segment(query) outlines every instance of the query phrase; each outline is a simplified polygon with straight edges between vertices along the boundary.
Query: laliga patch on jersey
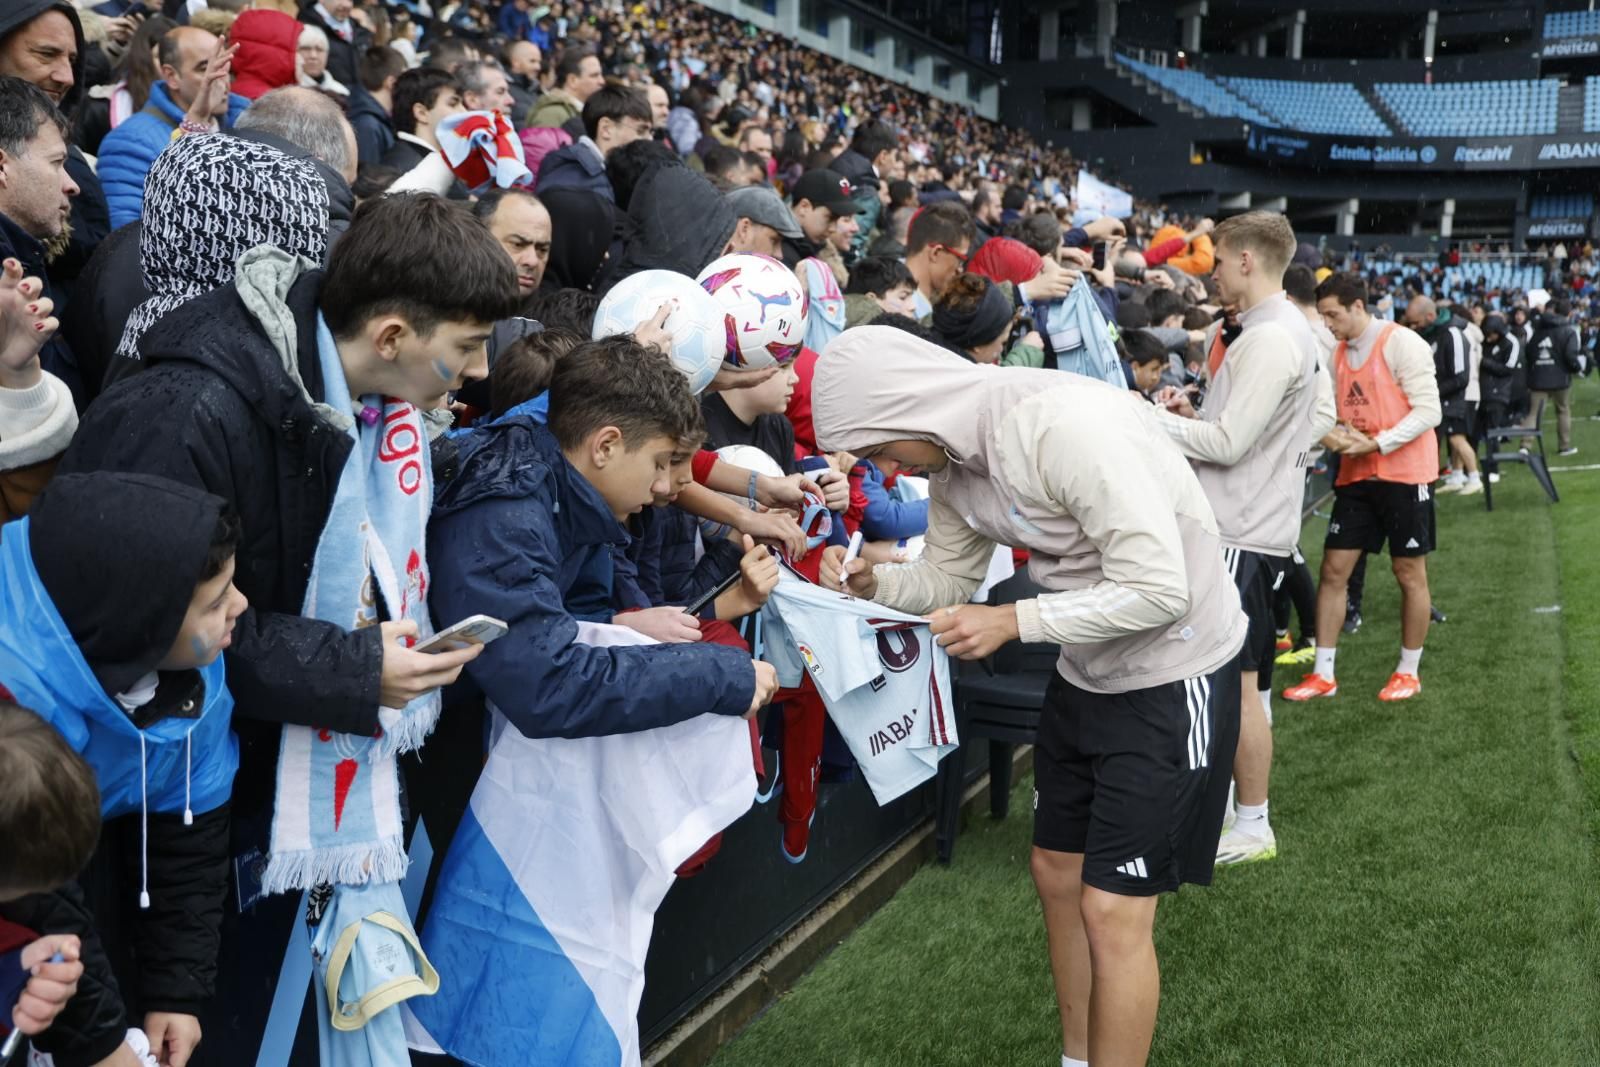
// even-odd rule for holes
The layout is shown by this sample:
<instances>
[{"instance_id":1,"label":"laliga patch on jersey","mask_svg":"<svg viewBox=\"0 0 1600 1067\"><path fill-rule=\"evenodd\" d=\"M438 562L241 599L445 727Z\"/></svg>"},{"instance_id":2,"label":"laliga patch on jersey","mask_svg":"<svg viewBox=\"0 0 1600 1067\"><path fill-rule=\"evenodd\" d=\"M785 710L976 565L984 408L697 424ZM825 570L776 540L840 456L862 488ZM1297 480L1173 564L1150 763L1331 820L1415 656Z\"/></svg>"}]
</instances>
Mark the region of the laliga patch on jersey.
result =
<instances>
[{"instance_id":1,"label":"laliga patch on jersey","mask_svg":"<svg viewBox=\"0 0 1600 1067\"><path fill-rule=\"evenodd\" d=\"M822 667L812 650L806 644L797 642L796 647L808 670L815 675L821 675Z\"/></svg>"}]
</instances>

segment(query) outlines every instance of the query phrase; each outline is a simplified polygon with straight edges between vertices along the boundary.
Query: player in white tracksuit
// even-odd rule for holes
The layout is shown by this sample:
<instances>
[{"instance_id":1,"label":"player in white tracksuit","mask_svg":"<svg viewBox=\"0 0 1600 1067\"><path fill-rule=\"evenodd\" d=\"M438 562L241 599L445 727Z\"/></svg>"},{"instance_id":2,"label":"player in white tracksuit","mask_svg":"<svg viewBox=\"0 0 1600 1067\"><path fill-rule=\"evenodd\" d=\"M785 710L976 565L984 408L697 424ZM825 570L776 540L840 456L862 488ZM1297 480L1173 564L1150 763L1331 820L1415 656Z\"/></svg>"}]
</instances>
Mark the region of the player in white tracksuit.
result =
<instances>
[{"instance_id":1,"label":"player in white tracksuit","mask_svg":"<svg viewBox=\"0 0 1600 1067\"><path fill-rule=\"evenodd\" d=\"M889 606L931 616L933 632L951 655L981 659L1011 639L1061 643L1061 655L1042 710L1035 760L1036 800L1032 870L1044 909L1067 1062L1143 1063L1154 1027L1160 983L1151 933L1158 893L1210 882L1238 729L1238 657L1247 624L1225 563L1214 515L1189 464L1157 423L1153 408L1124 389L1058 371L979 366L891 327L846 330L819 359L813 384L813 421L822 448L890 458L930 476L929 526L924 552L917 562L873 568L860 559L849 564L849 589ZM1029 549L1031 574L1046 594L1002 606L971 605L996 543ZM829 549L821 569L823 585L839 583L842 551Z\"/></svg>"}]
</instances>

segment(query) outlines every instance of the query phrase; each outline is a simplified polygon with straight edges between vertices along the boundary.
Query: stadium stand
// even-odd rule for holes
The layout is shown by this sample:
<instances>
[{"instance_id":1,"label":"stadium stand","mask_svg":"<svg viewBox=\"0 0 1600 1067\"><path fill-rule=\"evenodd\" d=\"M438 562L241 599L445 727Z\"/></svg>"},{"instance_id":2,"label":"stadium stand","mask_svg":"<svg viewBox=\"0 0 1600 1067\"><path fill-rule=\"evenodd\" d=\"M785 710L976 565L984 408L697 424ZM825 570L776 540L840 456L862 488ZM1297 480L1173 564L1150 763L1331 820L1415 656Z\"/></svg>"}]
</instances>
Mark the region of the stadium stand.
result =
<instances>
[{"instance_id":1,"label":"stadium stand","mask_svg":"<svg viewBox=\"0 0 1600 1067\"><path fill-rule=\"evenodd\" d=\"M1556 132L1559 83L1552 79L1441 83L1379 83L1374 88L1385 105L1391 109L1410 134L1420 136L1507 136L1548 134Z\"/></svg>"},{"instance_id":2,"label":"stadium stand","mask_svg":"<svg viewBox=\"0 0 1600 1067\"><path fill-rule=\"evenodd\" d=\"M1201 72L1163 67L1143 62L1118 54L1117 61L1156 86L1173 94L1192 106L1214 116L1240 119L1271 126L1282 125L1250 103Z\"/></svg>"},{"instance_id":3,"label":"stadium stand","mask_svg":"<svg viewBox=\"0 0 1600 1067\"><path fill-rule=\"evenodd\" d=\"M1475 299L1485 292L1528 291L1545 285L1546 275L1542 265L1529 260L1490 259L1443 267L1442 279L1436 282L1436 292L1457 301ZM1368 275L1409 276L1417 272L1416 264L1374 259L1363 265Z\"/></svg>"},{"instance_id":4,"label":"stadium stand","mask_svg":"<svg viewBox=\"0 0 1600 1067\"><path fill-rule=\"evenodd\" d=\"M1600 35L1600 11L1588 10L1580 10L1545 13L1544 22L1544 37L1548 39L1593 36Z\"/></svg>"},{"instance_id":5,"label":"stadium stand","mask_svg":"<svg viewBox=\"0 0 1600 1067\"><path fill-rule=\"evenodd\" d=\"M1592 214L1595 208L1595 197L1591 194L1576 193L1578 194L1552 194L1536 195L1531 198L1529 208L1530 219L1568 218L1586 217Z\"/></svg>"},{"instance_id":6,"label":"stadium stand","mask_svg":"<svg viewBox=\"0 0 1600 1067\"><path fill-rule=\"evenodd\" d=\"M1367 136L1390 136L1393 132L1352 83L1328 83L1240 77L1221 77L1217 80L1242 98L1278 120L1280 126L1305 132Z\"/></svg>"}]
</instances>

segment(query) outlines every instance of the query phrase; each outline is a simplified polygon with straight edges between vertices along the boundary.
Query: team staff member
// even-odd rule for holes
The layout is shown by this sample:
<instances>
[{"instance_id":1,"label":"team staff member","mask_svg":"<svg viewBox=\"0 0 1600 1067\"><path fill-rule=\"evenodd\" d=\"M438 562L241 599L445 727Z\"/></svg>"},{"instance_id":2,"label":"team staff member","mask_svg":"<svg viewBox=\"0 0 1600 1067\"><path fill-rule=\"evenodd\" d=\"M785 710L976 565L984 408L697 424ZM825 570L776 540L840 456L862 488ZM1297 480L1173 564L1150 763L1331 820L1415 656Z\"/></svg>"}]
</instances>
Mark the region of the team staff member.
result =
<instances>
[{"instance_id":1,"label":"team staff member","mask_svg":"<svg viewBox=\"0 0 1600 1067\"><path fill-rule=\"evenodd\" d=\"M1252 211L1226 220L1215 229L1213 274L1222 304L1237 306L1241 333L1224 349L1215 349L1203 374L1209 383L1203 408L1197 416L1186 394L1170 386L1163 394L1165 412L1159 421L1190 461L1216 516L1226 557L1249 619L1249 634L1241 655L1241 703L1239 745L1233 769L1237 787L1236 821L1219 842L1218 863L1236 863L1275 857L1276 839L1268 820L1268 789L1273 747L1269 715L1273 661L1275 656L1274 595L1290 566L1300 527L1308 445L1333 427L1331 403L1320 425L1314 425L1318 398L1318 343L1306 319L1283 292L1283 275L1297 247L1293 230L1283 215Z\"/></svg>"},{"instance_id":2,"label":"team staff member","mask_svg":"<svg viewBox=\"0 0 1600 1067\"><path fill-rule=\"evenodd\" d=\"M1382 701L1406 700L1420 693L1419 664L1430 619L1431 602L1426 575L1426 557L1436 542L1434 504L1429 487L1437 475L1438 450L1435 432L1442 415L1432 351L1427 342L1407 328L1372 317L1366 309L1366 284L1355 274L1330 275L1317 289L1318 310L1339 342L1334 358L1337 416L1347 433L1335 488L1335 503L1327 534L1318 594L1317 647L1313 673L1283 693L1287 700L1300 701L1336 695L1335 654L1344 616L1349 575L1363 552L1379 552L1387 540L1394 573L1402 592L1402 641L1398 667L1378 695Z\"/></svg>"},{"instance_id":3,"label":"team staff member","mask_svg":"<svg viewBox=\"0 0 1600 1067\"><path fill-rule=\"evenodd\" d=\"M849 564L849 590L902 610L931 614L933 632L952 655L980 659L1013 638L1063 645L1044 706L1035 764L1037 789L1032 871L1045 913L1067 1064L1142 1065L1147 1057L1160 995L1152 932L1158 893L1210 882L1238 731L1238 654L1246 629L1210 506L1189 466L1140 397L1094 380L1045 370L983 367L895 328L861 327L842 334L818 360L813 385L813 420L820 447L868 458L886 457L932 478L925 554L914 563L877 568L860 559ZM1032 574L1049 593L1005 606L970 605L997 543L1030 550ZM843 552L830 549L821 567L823 584L838 587Z\"/></svg>"}]
</instances>

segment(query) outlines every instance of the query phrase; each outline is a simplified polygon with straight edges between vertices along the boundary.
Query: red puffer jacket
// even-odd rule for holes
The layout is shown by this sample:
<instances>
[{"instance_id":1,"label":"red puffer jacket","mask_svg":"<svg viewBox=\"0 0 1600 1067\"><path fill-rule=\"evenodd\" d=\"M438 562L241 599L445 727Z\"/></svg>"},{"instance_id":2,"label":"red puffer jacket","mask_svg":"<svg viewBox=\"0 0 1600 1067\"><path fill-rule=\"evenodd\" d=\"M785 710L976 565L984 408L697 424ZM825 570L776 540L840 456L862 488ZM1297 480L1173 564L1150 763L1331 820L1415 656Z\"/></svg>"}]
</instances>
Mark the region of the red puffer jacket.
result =
<instances>
[{"instance_id":1,"label":"red puffer jacket","mask_svg":"<svg viewBox=\"0 0 1600 1067\"><path fill-rule=\"evenodd\" d=\"M232 63L234 80L233 91L253 100L273 89L296 84L297 41L303 24L283 12L269 9L252 9L241 13L229 30L229 43L239 46Z\"/></svg>"}]
</instances>

